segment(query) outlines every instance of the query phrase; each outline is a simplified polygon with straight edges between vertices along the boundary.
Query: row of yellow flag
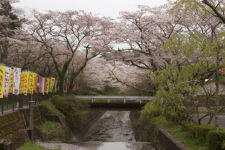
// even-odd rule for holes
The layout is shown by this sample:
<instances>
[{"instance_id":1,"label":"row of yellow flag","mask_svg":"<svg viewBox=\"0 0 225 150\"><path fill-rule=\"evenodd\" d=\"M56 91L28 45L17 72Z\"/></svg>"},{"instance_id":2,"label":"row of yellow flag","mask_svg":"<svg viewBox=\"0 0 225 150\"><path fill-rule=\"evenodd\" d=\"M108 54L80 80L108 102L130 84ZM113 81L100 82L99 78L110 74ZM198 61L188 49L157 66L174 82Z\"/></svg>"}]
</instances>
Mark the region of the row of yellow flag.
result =
<instances>
[{"instance_id":1,"label":"row of yellow flag","mask_svg":"<svg viewBox=\"0 0 225 150\"><path fill-rule=\"evenodd\" d=\"M21 68L13 68L4 66L0 66L0 98L7 97L9 93L18 95L19 94L27 94L40 93L44 94L44 93L48 94L49 92L53 92L53 90L55 82L55 78L46 78L42 77L35 73L26 71L27 72L21 72Z\"/></svg>"}]
</instances>

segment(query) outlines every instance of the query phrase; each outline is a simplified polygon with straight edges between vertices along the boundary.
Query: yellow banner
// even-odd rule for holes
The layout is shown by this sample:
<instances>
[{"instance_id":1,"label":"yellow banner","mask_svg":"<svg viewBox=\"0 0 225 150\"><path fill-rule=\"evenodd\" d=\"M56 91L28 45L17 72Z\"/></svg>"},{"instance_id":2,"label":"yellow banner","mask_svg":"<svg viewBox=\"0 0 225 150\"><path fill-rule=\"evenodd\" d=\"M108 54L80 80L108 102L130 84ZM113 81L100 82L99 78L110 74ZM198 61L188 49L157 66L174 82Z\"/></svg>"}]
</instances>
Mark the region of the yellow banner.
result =
<instances>
[{"instance_id":1,"label":"yellow banner","mask_svg":"<svg viewBox=\"0 0 225 150\"><path fill-rule=\"evenodd\" d=\"M29 87L28 85L29 89L29 93L32 94L34 93L35 84L35 80L36 74L32 72L29 72Z\"/></svg>"},{"instance_id":2,"label":"yellow banner","mask_svg":"<svg viewBox=\"0 0 225 150\"><path fill-rule=\"evenodd\" d=\"M14 69L12 69L10 74L10 78L9 89L9 93L13 93L13 89L14 75Z\"/></svg>"},{"instance_id":3,"label":"yellow banner","mask_svg":"<svg viewBox=\"0 0 225 150\"><path fill-rule=\"evenodd\" d=\"M4 66L0 66L0 98L3 98L4 90L5 74L6 67Z\"/></svg>"},{"instance_id":4,"label":"yellow banner","mask_svg":"<svg viewBox=\"0 0 225 150\"><path fill-rule=\"evenodd\" d=\"M20 93L25 93L25 82L26 78L25 80L26 77L24 73L22 71L20 79Z\"/></svg>"},{"instance_id":5,"label":"yellow banner","mask_svg":"<svg viewBox=\"0 0 225 150\"><path fill-rule=\"evenodd\" d=\"M50 81L49 92L53 92L53 90L55 82L55 78L50 78Z\"/></svg>"},{"instance_id":6,"label":"yellow banner","mask_svg":"<svg viewBox=\"0 0 225 150\"><path fill-rule=\"evenodd\" d=\"M48 94L49 90L49 88L50 78L46 78L45 81L45 93Z\"/></svg>"},{"instance_id":7,"label":"yellow banner","mask_svg":"<svg viewBox=\"0 0 225 150\"><path fill-rule=\"evenodd\" d=\"M29 72L22 72L21 75L20 81L21 79L20 84L20 93L22 93L26 95L27 95L29 86L28 84L29 76Z\"/></svg>"}]
</instances>

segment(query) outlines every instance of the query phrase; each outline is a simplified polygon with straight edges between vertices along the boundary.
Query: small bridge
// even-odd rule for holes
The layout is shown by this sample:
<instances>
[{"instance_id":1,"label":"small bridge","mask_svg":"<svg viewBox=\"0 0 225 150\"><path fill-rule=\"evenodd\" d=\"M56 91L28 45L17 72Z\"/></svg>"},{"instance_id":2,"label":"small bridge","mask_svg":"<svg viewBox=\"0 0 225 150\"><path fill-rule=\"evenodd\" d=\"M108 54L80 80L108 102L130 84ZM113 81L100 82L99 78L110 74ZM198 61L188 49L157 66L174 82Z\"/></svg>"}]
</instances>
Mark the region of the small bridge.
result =
<instances>
[{"instance_id":1,"label":"small bridge","mask_svg":"<svg viewBox=\"0 0 225 150\"><path fill-rule=\"evenodd\" d=\"M89 101L89 103L92 109L96 109L115 110L132 110L136 109L140 110L146 103L151 101L154 97L155 96L75 96L75 97L83 99Z\"/></svg>"},{"instance_id":2,"label":"small bridge","mask_svg":"<svg viewBox=\"0 0 225 150\"><path fill-rule=\"evenodd\" d=\"M147 102L151 101L154 97L155 96L75 96L75 97L83 99L91 100L91 103L95 103L97 99L98 100L107 100L108 103L110 103L110 101L121 101L122 99L123 103L125 103L131 101L140 101L138 102L142 103L142 101L147 101Z\"/></svg>"}]
</instances>

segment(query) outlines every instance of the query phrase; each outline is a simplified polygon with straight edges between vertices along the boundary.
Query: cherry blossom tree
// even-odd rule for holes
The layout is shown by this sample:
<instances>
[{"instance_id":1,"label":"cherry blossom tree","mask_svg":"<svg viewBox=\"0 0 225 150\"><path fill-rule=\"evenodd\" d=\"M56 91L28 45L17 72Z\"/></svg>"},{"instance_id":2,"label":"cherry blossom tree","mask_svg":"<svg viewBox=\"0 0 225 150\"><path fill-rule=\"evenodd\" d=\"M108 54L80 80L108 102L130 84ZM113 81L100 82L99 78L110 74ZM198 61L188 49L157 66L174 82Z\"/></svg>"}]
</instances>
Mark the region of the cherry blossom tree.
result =
<instances>
[{"instance_id":1,"label":"cherry blossom tree","mask_svg":"<svg viewBox=\"0 0 225 150\"><path fill-rule=\"evenodd\" d=\"M188 1L182 0L178 0L174 3L175 5L175 7L182 8L182 9L187 11L189 10L193 10L193 8L200 8L206 11L202 13L208 14L209 13L213 15L215 18L215 16L221 20L221 22L225 23L224 8L225 2L222 0L192 0Z\"/></svg>"},{"instance_id":2,"label":"cherry blossom tree","mask_svg":"<svg viewBox=\"0 0 225 150\"><path fill-rule=\"evenodd\" d=\"M125 64L123 62L119 61L110 61L100 57L96 57L89 62L88 63L86 67L82 72L77 79L80 79L80 82L84 82L91 89L98 89L95 91L99 91L99 93L104 93L106 87L110 87L115 89L119 89L118 93L129 94L135 95L135 94L139 95L146 94L146 90L147 91L149 92L147 94L151 93L150 86L152 84L149 84L152 80L149 75L148 71L142 69L138 69L134 66Z\"/></svg>"},{"instance_id":3,"label":"cherry blossom tree","mask_svg":"<svg viewBox=\"0 0 225 150\"><path fill-rule=\"evenodd\" d=\"M224 7L225 3L225 2L221 0L215 1L216 0L212 1L206 0L202 0L202 4L203 3L210 8L217 17L225 24Z\"/></svg>"},{"instance_id":4,"label":"cherry blossom tree","mask_svg":"<svg viewBox=\"0 0 225 150\"><path fill-rule=\"evenodd\" d=\"M85 57L82 58L83 64L80 69L81 70L86 66L86 62L92 58L97 56L112 49L109 45L110 41L105 37L107 32L110 27L109 20L108 18L101 18L94 16L90 13L86 13L83 11L77 11L57 12L49 11L43 14L38 12L34 12L34 19L28 22L27 32L32 35L35 40L43 44L43 49L48 53L53 61L59 80L59 91L62 95L63 89L63 84L65 76L70 65L76 55L77 55L78 51L82 51L85 53ZM71 82L75 78L77 74L76 72L81 72L76 70L75 72L71 73Z\"/></svg>"},{"instance_id":5,"label":"cherry blossom tree","mask_svg":"<svg viewBox=\"0 0 225 150\"><path fill-rule=\"evenodd\" d=\"M152 95L154 92L155 94L155 88L153 82L153 78L149 71L144 69L138 68L129 64L125 64L124 62L120 61L112 61L109 63L105 64L105 65L108 69L110 72L109 74L111 79L118 84L121 90L125 93L129 93L141 95ZM131 91L133 92L128 92Z\"/></svg>"},{"instance_id":6,"label":"cherry blossom tree","mask_svg":"<svg viewBox=\"0 0 225 150\"><path fill-rule=\"evenodd\" d=\"M154 71L162 70L170 63L173 58L169 56L167 52L162 50L162 47L165 41L169 39L174 33L178 32L181 28L178 23L180 18L177 18L169 14L165 6L155 8L151 8L147 6L138 6L138 10L134 12L121 12L120 22L118 22L115 34L118 38L116 42L126 44L126 48L119 48L118 53L121 59L125 61L130 63L130 64L143 69L148 69Z\"/></svg>"},{"instance_id":7,"label":"cherry blossom tree","mask_svg":"<svg viewBox=\"0 0 225 150\"><path fill-rule=\"evenodd\" d=\"M86 67L85 68L79 75L76 79L76 81L80 82L83 84L83 88L87 88L90 90L89 93L93 92L96 92L91 94L103 94L105 90L105 87L108 87L119 88L121 93L122 91L122 85L118 84L118 83L113 81L111 78L110 72L106 66L106 64L110 64L109 63L106 59L99 57L95 57L88 62Z\"/></svg>"},{"instance_id":8,"label":"cherry blossom tree","mask_svg":"<svg viewBox=\"0 0 225 150\"><path fill-rule=\"evenodd\" d=\"M91 37L88 37L85 42L87 43L87 46L84 46L84 50L80 51L77 51L76 55L73 60L68 71L68 74L70 75L69 84L70 82L68 93L70 93L73 87L73 83L75 79L87 65L88 62L94 58L98 56L101 56L113 50L113 46L111 44L113 38L110 35L111 30L114 26L114 23L108 18L101 18L99 27L96 28L94 32L96 32L96 34ZM100 64L96 64L91 66L95 68Z\"/></svg>"},{"instance_id":9,"label":"cherry blossom tree","mask_svg":"<svg viewBox=\"0 0 225 150\"><path fill-rule=\"evenodd\" d=\"M158 7L154 8L151 8L147 6L138 6L138 10L134 12L121 12L121 16L119 21L116 24L113 34L115 38L114 41L119 45L117 50L107 55L108 59L124 62L127 66L131 65L137 68L145 70L147 70L143 72L148 72L149 81L152 81L154 72L160 71L166 68L173 60L177 59L177 56L174 55L163 49L165 42L173 35L181 31L183 27L179 25L180 17L174 16L169 13L166 5ZM110 73L114 74L116 79L123 84L125 83L129 86L133 88L140 89L122 80L122 78L118 78L114 73L116 69L112 69ZM149 89L142 89L142 93L149 93L153 94L154 92ZM151 89L156 90L155 86L156 85L152 84Z\"/></svg>"},{"instance_id":10,"label":"cherry blossom tree","mask_svg":"<svg viewBox=\"0 0 225 150\"><path fill-rule=\"evenodd\" d=\"M38 42L34 41L33 42L31 36L29 39L29 35L25 34L23 35L20 31L19 35L17 35L14 37L18 39L16 40L8 42L12 45L8 50L9 50L8 64L10 66L15 66L21 68L22 70L26 70L33 71L37 73L42 76L46 77L53 76L55 77L57 75L53 72L55 72L54 65L50 57L43 49L43 46Z\"/></svg>"}]
</instances>

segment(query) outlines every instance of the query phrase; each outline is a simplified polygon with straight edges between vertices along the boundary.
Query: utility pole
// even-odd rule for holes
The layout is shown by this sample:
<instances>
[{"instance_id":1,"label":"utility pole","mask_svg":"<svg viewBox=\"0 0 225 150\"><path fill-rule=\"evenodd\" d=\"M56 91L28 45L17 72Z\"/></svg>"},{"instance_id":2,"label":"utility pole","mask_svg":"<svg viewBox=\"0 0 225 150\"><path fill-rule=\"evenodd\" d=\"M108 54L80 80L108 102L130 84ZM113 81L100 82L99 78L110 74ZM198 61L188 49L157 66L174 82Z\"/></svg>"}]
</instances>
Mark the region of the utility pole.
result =
<instances>
[{"instance_id":1,"label":"utility pole","mask_svg":"<svg viewBox=\"0 0 225 150\"><path fill-rule=\"evenodd\" d=\"M30 140L33 141L34 141L34 105L35 101L33 101L32 97L33 98L31 93L31 98L29 102L30 104L30 115L29 122L30 136Z\"/></svg>"}]
</instances>

